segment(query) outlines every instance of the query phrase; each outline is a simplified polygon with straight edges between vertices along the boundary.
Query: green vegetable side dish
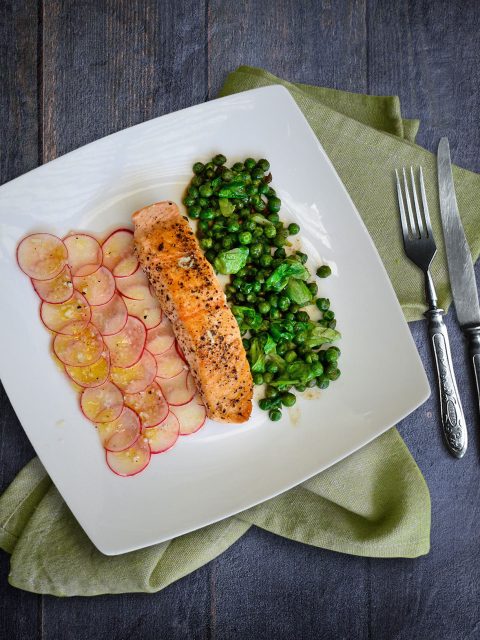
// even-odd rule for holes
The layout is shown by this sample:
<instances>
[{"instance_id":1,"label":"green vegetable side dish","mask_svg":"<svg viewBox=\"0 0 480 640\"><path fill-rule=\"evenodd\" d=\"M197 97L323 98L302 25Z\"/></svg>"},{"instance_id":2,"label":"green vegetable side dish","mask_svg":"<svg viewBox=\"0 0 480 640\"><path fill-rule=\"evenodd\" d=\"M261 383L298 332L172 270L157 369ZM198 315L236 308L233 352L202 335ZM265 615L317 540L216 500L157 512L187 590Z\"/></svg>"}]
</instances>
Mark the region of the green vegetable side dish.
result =
<instances>
[{"instance_id":1,"label":"green vegetable side dish","mask_svg":"<svg viewBox=\"0 0 480 640\"><path fill-rule=\"evenodd\" d=\"M225 288L227 300L238 323L255 385L265 385L265 397L259 401L260 408L268 412L272 421L281 420L281 407L292 407L296 401L295 393L315 386L324 390L341 375L338 366L340 348L330 345L340 338L330 300L318 294L319 286L306 266L308 256L300 251L292 251L289 237L300 233L300 226L295 223L285 224L280 220L281 200L271 186L270 163L265 159L256 160L250 157L227 168L225 155L219 154L206 163L196 162L193 166L193 176L183 200L190 218L199 220L197 234L206 257L217 273L231 277ZM329 265L318 265L316 272L317 278L326 278L332 273ZM314 321L308 311L309 305L315 305L322 316Z\"/></svg>"}]
</instances>

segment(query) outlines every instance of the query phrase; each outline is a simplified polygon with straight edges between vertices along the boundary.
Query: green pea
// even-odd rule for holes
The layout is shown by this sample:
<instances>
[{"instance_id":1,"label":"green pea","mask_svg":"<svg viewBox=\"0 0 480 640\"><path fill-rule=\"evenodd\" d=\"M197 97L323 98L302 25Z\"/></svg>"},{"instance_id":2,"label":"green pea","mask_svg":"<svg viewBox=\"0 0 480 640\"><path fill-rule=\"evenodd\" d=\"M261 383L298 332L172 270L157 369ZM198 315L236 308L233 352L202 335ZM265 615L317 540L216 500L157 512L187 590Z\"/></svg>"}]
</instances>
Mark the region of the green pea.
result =
<instances>
[{"instance_id":1,"label":"green pea","mask_svg":"<svg viewBox=\"0 0 480 640\"><path fill-rule=\"evenodd\" d=\"M271 294L268 296L268 300L272 308L277 308L279 299L277 295L275 294Z\"/></svg>"},{"instance_id":2,"label":"green pea","mask_svg":"<svg viewBox=\"0 0 480 640\"><path fill-rule=\"evenodd\" d=\"M297 355L295 351L291 350L285 354L284 358L287 363L291 363L297 359Z\"/></svg>"},{"instance_id":3,"label":"green pea","mask_svg":"<svg viewBox=\"0 0 480 640\"><path fill-rule=\"evenodd\" d=\"M256 223L252 220L245 220L242 225L244 229L251 232L251 231L255 230L256 226Z\"/></svg>"},{"instance_id":4,"label":"green pea","mask_svg":"<svg viewBox=\"0 0 480 640\"><path fill-rule=\"evenodd\" d=\"M267 217L267 218L272 224L276 224L279 223L279 217L278 213L270 213Z\"/></svg>"},{"instance_id":5,"label":"green pea","mask_svg":"<svg viewBox=\"0 0 480 640\"><path fill-rule=\"evenodd\" d=\"M282 343L277 345L277 351L278 355L282 356L286 353L288 349L286 345L287 344Z\"/></svg>"},{"instance_id":6,"label":"green pea","mask_svg":"<svg viewBox=\"0 0 480 640\"><path fill-rule=\"evenodd\" d=\"M331 269L328 265L323 265L317 269L316 274L317 276L321 278L325 278L330 276L332 272Z\"/></svg>"},{"instance_id":7,"label":"green pea","mask_svg":"<svg viewBox=\"0 0 480 640\"><path fill-rule=\"evenodd\" d=\"M300 309L299 305L295 303L294 303L290 305L289 311L293 313L297 313Z\"/></svg>"},{"instance_id":8,"label":"green pea","mask_svg":"<svg viewBox=\"0 0 480 640\"><path fill-rule=\"evenodd\" d=\"M314 282L310 282L312 283L307 283L307 286L312 296L312 298L316 296L318 292L318 285Z\"/></svg>"},{"instance_id":9,"label":"green pea","mask_svg":"<svg viewBox=\"0 0 480 640\"><path fill-rule=\"evenodd\" d=\"M298 224L294 223L290 223L292 224L289 224L288 229L289 235L295 235L299 233L300 232L300 228Z\"/></svg>"},{"instance_id":10,"label":"green pea","mask_svg":"<svg viewBox=\"0 0 480 640\"><path fill-rule=\"evenodd\" d=\"M269 411L269 416L270 420L275 421L277 421L281 420L282 416L282 412L278 409L276 408Z\"/></svg>"},{"instance_id":11,"label":"green pea","mask_svg":"<svg viewBox=\"0 0 480 640\"><path fill-rule=\"evenodd\" d=\"M227 182L231 182L234 179L235 175L230 169L225 168L222 172L221 176L223 181L229 183Z\"/></svg>"},{"instance_id":12,"label":"green pea","mask_svg":"<svg viewBox=\"0 0 480 640\"><path fill-rule=\"evenodd\" d=\"M277 231L275 227L272 225L266 225L264 229L264 235L268 238L270 239L275 237L277 235Z\"/></svg>"},{"instance_id":13,"label":"green pea","mask_svg":"<svg viewBox=\"0 0 480 640\"><path fill-rule=\"evenodd\" d=\"M215 168L215 166L212 161L210 161L206 163L204 169L206 171L210 170L214 170Z\"/></svg>"},{"instance_id":14,"label":"green pea","mask_svg":"<svg viewBox=\"0 0 480 640\"><path fill-rule=\"evenodd\" d=\"M209 222L204 220L198 223L199 229L201 231L204 233L208 232L209 230Z\"/></svg>"},{"instance_id":15,"label":"green pea","mask_svg":"<svg viewBox=\"0 0 480 640\"><path fill-rule=\"evenodd\" d=\"M198 175L199 174L201 174L204 170L205 167L203 163L199 162L196 162L193 166L193 172Z\"/></svg>"},{"instance_id":16,"label":"green pea","mask_svg":"<svg viewBox=\"0 0 480 640\"><path fill-rule=\"evenodd\" d=\"M199 187L203 182L202 176L196 175L192 178L191 183L191 185L197 187Z\"/></svg>"},{"instance_id":17,"label":"green pea","mask_svg":"<svg viewBox=\"0 0 480 640\"><path fill-rule=\"evenodd\" d=\"M213 263L216 257L216 252L212 250L208 250L205 254L206 259L211 263Z\"/></svg>"},{"instance_id":18,"label":"green pea","mask_svg":"<svg viewBox=\"0 0 480 640\"><path fill-rule=\"evenodd\" d=\"M295 318L297 322L309 322L310 318L308 313L304 311L299 311L295 314Z\"/></svg>"},{"instance_id":19,"label":"green pea","mask_svg":"<svg viewBox=\"0 0 480 640\"><path fill-rule=\"evenodd\" d=\"M282 233L277 233L277 236L272 240L272 244L277 247L283 247L287 242L286 238L285 237Z\"/></svg>"},{"instance_id":20,"label":"green pea","mask_svg":"<svg viewBox=\"0 0 480 640\"><path fill-rule=\"evenodd\" d=\"M295 255L295 256L301 264L305 264L307 262L308 258L307 254L304 253L300 251L297 251Z\"/></svg>"},{"instance_id":21,"label":"green pea","mask_svg":"<svg viewBox=\"0 0 480 640\"><path fill-rule=\"evenodd\" d=\"M250 171L250 175L253 181L254 180L259 180L264 177L264 172L260 167L256 166Z\"/></svg>"},{"instance_id":22,"label":"green pea","mask_svg":"<svg viewBox=\"0 0 480 640\"><path fill-rule=\"evenodd\" d=\"M213 244L213 242L211 238L204 238L200 240L200 245L202 249L206 250L211 248Z\"/></svg>"},{"instance_id":23,"label":"green pea","mask_svg":"<svg viewBox=\"0 0 480 640\"><path fill-rule=\"evenodd\" d=\"M210 183L205 183L199 187L199 192L202 197L207 198L211 197L213 195L213 191Z\"/></svg>"},{"instance_id":24,"label":"green pea","mask_svg":"<svg viewBox=\"0 0 480 640\"><path fill-rule=\"evenodd\" d=\"M258 293L259 293L262 287L261 288L261 283L257 281L256 280L253 284L253 289L252 287L253 292Z\"/></svg>"},{"instance_id":25,"label":"green pea","mask_svg":"<svg viewBox=\"0 0 480 640\"><path fill-rule=\"evenodd\" d=\"M266 267L270 266L273 260L272 256L268 254L263 254L260 258L260 264L262 267Z\"/></svg>"},{"instance_id":26,"label":"green pea","mask_svg":"<svg viewBox=\"0 0 480 640\"><path fill-rule=\"evenodd\" d=\"M266 365L266 370L271 373L274 374L278 372L279 370L279 366L274 362L268 362Z\"/></svg>"},{"instance_id":27,"label":"green pea","mask_svg":"<svg viewBox=\"0 0 480 640\"><path fill-rule=\"evenodd\" d=\"M227 226L227 230L231 233L235 233L239 231L240 230L240 226L238 222L236 221L232 221L234 222L230 222Z\"/></svg>"},{"instance_id":28,"label":"green pea","mask_svg":"<svg viewBox=\"0 0 480 640\"><path fill-rule=\"evenodd\" d=\"M257 258L261 256L263 248L261 244L257 243L254 243L250 248L250 252L249 254L251 258Z\"/></svg>"},{"instance_id":29,"label":"green pea","mask_svg":"<svg viewBox=\"0 0 480 640\"><path fill-rule=\"evenodd\" d=\"M269 323L268 319L264 318L259 328L259 330L264 331L268 331L268 330L270 326L270 321Z\"/></svg>"},{"instance_id":30,"label":"green pea","mask_svg":"<svg viewBox=\"0 0 480 640\"><path fill-rule=\"evenodd\" d=\"M298 345L302 344L306 341L307 337L307 333L302 331L300 331L294 336L293 341Z\"/></svg>"},{"instance_id":31,"label":"green pea","mask_svg":"<svg viewBox=\"0 0 480 640\"><path fill-rule=\"evenodd\" d=\"M246 186L246 192L249 196L253 196L258 194L258 187L253 184Z\"/></svg>"},{"instance_id":32,"label":"green pea","mask_svg":"<svg viewBox=\"0 0 480 640\"><path fill-rule=\"evenodd\" d=\"M295 317L293 313L289 312L285 314L285 319L288 321L294 321L295 319Z\"/></svg>"},{"instance_id":33,"label":"green pea","mask_svg":"<svg viewBox=\"0 0 480 640\"><path fill-rule=\"evenodd\" d=\"M252 377L255 385L259 385L263 384L264 380L263 375L260 373L254 373Z\"/></svg>"},{"instance_id":34,"label":"green pea","mask_svg":"<svg viewBox=\"0 0 480 640\"><path fill-rule=\"evenodd\" d=\"M316 378L316 383L317 387L321 389L327 389L330 383L329 377L324 374L323 374Z\"/></svg>"},{"instance_id":35,"label":"green pea","mask_svg":"<svg viewBox=\"0 0 480 640\"><path fill-rule=\"evenodd\" d=\"M332 310L328 310L323 313L323 319L329 321L334 319L335 315L335 314Z\"/></svg>"},{"instance_id":36,"label":"green pea","mask_svg":"<svg viewBox=\"0 0 480 640\"><path fill-rule=\"evenodd\" d=\"M209 206L209 202L208 199L202 197L198 199L197 204L203 208L205 208Z\"/></svg>"},{"instance_id":37,"label":"green pea","mask_svg":"<svg viewBox=\"0 0 480 640\"><path fill-rule=\"evenodd\" d=\"M273 196L268 199L268 205L269 211L273 213L277 213L280 211L281 205L281 201L278 197L274 196Z\"/></svg>"},{"instance_id":38,"label":"green pea","mask_svg":"<svg viewBox=\"0 0 480 640\"><path fill-rule=\"evenodd\" d=\"M199 195L199 190L194 186L190 186L188 189L188 195L194 198L197 198Z\"/></svg>"},{"instance_id":39,"label":"green pea","mask_svg":"<svg viewBox=\"0 0 480 640\"><path fill-rule=\"evenodd\" d=\"M263 195L267 195L269 188L268 184L262 181L258 187L258 193Z\"/></svg>"},{"instance_id":40,"label":"green pea","mask_svg":"<svg viewBox=\"0 0 480 640\"><path fill-rule=\"evenodd\" d=\"M323 357L325 362L330 364L334 364L336 365L339 355L337 351L336 350L332 348L328 348L324 353Z\"/></svg>"},{"instance_id":41,"label":"green pea","mask_svg":"<svg viewBox=\"0 0 480 640\"><path fill-rule=\"evenodd\" d=\"M315 303L317 307L320 311L324 312L328 310L330 306L330 300L327 298L325 298L321 297L323 298L318 298L315 302Z\"/></svg>"},{"instance_id":42,"label":"green pea","mask_svg":"<svg viewBox=\"0 0 480 640\"><path fill-rule=\"evenodd\" d=\"M265 315L269 313L270 309L270 305L268 302L264 301L265 302L261 302L258 306L258 310L260 314Z\"/></svg>"},{"instance_id":43,"label":"green pea","mask_svg":"<svg viewBox=\"0 0 480 640\"><path fill-rule=\"evenodd\" d=\"M297 384L296 386L295 384L295 389L300 392L304 392L306 388L306 386L302 384Z\"/></svg>"},{"instance_id":44,"label":"green pea","mask_svg":"<svg viewBox=\"0 0 480 640\"><path fill-rule=\"evenodd\" d=\"M238 234L238 238L240 243L244 245L249 245L252 241L252 235L249 231L245 231Z\"/></svg>"},{"instance_id":45,"label":"green pea","mask_svg":"<svg viewBox=\"0 0 480 640\"><path fill-rule=\"evenodd\" d=\"M247 352L249 350L251 345L251 341L247 338L243 338L242 341L244 348Z\"/></svg>"},{"instance_id":46,"label":"green pea","mask_svg":"<svg viewBox=\"0 0 480 640\"><path fill-rule=\"evenodd\" d=\"M196 198L188 195L183 198L183 203L186 207L190 207L196 204Z\"/></svg>"},{"instance_id":47,"label":"green pea","mask_svg":"<svg viewBox=\"0 0 480 640\"><path fill-rule=\"evenodd\" d=\"M332 364L328 366L327 367L325 371L325 372L330 381L334 381L338 379L339 378L341 374L340 370L336 367L336 364Z\"/></svg>"},{"instance_id":48,"label":"green pea","mask_svg":"<svg viewBox=\"0 0 480 640\"><path fill-rule=\"evenodd\" d=\"M212 188L215 192L219 190L222 184L222 178L219 176L218 176L211 181L211 186Z\"/></svg>"},{"instance_id":49,"label":"green pea","mask_svg":"<svg viewBox=\"0 0 480 640\"><path fill-rule=\"evenodd\" d=\"M273 374L270 372L266 372L264 375L264 382L268 384L269 384L272 382L273 378Z\"/></svg>"},{"instance_id":50,"label":"green pea","mask_svg":"<svg viewBox=\"0 0 480 640\"><path fill-rule=\"evenodd\" d=\"M217 154L212 160L215 165L219 166L225 164L226 160L227 160L225 156L222 154Z\"/></svg>"},{"instance_id":51,"label":"green pea","mask_svg":"<svg viewBox=\"0 0 480 640\"><path fill-rule=\"evenodd\" d=\"M272 309L270 312L270 316L271 320L279 320L281 317L281 313L279 309L277 307L276 309Z\"/></svg>"},{"instance_id":52,"label":"green pea","mask_svg":"<svg viewBox=\"0 0 480 640\"><path fill-rule=\"evenodd\" d=\"M337 323L336 319L334 319L328 322L328 328L335 329L337 325Z\"/></svg>"},{"instance_id":53,"label":"green pea","mask_svg":"<svg viewBox=\"0 0 480 640\"><path fill-rule=\"evenodd\" d=\"M278 300L278 307L281 311L285 311L289 308L290 304L290 299L284 294L280 296Z\"/></svg>"},{"instance_id":54,"label":"green pea","mask_svg":"<svg viewBox=\"0 0 480 640\"><path fill-rule=\"evenodd\" d=\"M205 209L201 211L199 215L200 219L205 220L210 220L214 218L215 218L215 213L213 209Z\"/></svg>"},{"instance_id":55,"label":"green pea","mask_svg":"<svg viewBox=\"0 0 480 640\"><path fill-rule=\"evenodd\" d=\"M270 165L269 161L263 158L257 162L257 166L265 173L270 170Z\"/></svg>"},{"instance_id":56,"label":"green pea","mask_svg":"<svg viewBox=\"0 0 480 640\"><path fill-rule=\"evenodd\" d=\"M249 157L250 158L245 159L244 163L245 169L247 169L249 171L255 167L256 163L254 159Z\"/></svg>"},{"instance_id":57,"label":"green pea","mask_svg":"<svg viewBox=\"0 0 480 640\"><path fill-rule=\"evenodd\" d=\"M278 394L276 387L268 386L265 391L265 396L268 398L276 398Z\"/></svg>"},{"instance_id":58,"label":"green pea","mask_svg":"<svg viewBox=\"0 0 480 640\"><path fill-rule=\"evenodd\" d=\"M232 166L232 170L237 173L242 172L244 167L243 163L239 162L237 162Z\"/></svg>"},{"instance_id":59,"label":"green pea","mask_svg":"<svg viewBox=\"0 0 480 640\"><path fill-rule=\"evenodd\" d=\"M200 215L201 211L201 208L197 205L193 205L188 208L188 216L192 219L198 219Z\"/></svg>"}]
</instances>

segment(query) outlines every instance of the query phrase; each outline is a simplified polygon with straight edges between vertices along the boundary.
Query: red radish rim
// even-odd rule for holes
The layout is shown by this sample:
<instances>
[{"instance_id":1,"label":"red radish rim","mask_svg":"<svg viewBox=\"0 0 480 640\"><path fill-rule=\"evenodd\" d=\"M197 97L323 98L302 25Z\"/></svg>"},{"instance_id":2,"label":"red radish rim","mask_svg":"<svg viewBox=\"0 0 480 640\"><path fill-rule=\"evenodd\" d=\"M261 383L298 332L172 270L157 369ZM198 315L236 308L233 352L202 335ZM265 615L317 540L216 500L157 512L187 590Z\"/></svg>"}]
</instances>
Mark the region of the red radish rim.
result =
<instances>
[{"instance_id":1,"label":"red radish rim","mask_svg":"<svg viewBox=\"0 0 480 640\"><path fill-rule=\"evenodd\" d=\"M165 381L164 382L173 380L177 377L182 375L187 374L185 378L185 388L188 392L188 388L186 384L186 379L190 373L188 369L184 369L184 370L175 376L167 379L163 379L156 377L155 380L159 385L162 392L169 405L174 407L177 406L182 406L189 403L195 396L196 390L194 390L190 398L184 402L178 403L170 402L167 398L161 384L161 380Z\"/></svg>"},{"instance_id":2,"label":"red radish rim","mask_svg":"<svg viewBox=\"0 0 480 640\"><path fill-rule=\"evenodd\" d=\"M204 425L206 421L207 417L206 413L206 409L203 405L199 405L198 403L194 403L198 406L203 406L204 408L204 417L202 421L199 425L195 430L188 433L181 433L181 425L182 425L180 417L176 416L175 411L175 405L172 405L173 408L172 411L177 418L180 425L180 436L188 436L192 435L200 430ZM188 404L193 401L193 397L192 400L190 400ZM179 406L186 406L184 405L176 405Z\"/></svg>"},{"instance_id":3,"label":"red radish rim","mask_svg":"<svg viewBox=\"0 0 480 640\"><path fill-rule=\"evenodd\" d=\"M39 312L41 321L48 331L52 331L59 334L64 335L73 335L71 334L65 333L62 331L50 329L43 319L42 311L43 305L48 304L55 304L53 303L49 303L42 301L41 303ZM71 297L64 302L68 302L72 298L75 293L82 298L88 308L89 314L88 320L86 322L83 328L85 328L91 321L91 306L86 299L81 293L74 289L74 292ZM74 322L80 322L79 320L75 320L71 323L66 323L65 328ZM59 305L65 303L58 303L58 307Z\"/></svg>"},{"instance_id":4,"label":"red radish rim","mask_svg":"<svg viewBox=\"0 0 480 640\"><path fill-rule=\"evenodd\" d=\"M45 280L49 280L54 278L58 276L61 272L65 266L68 266L68 250L62 238L60 238L54 234L46 232L35 232L29 234L23 238L17 245L16 252L16 260L18 265L22 272L26 275L31 279L33 278L24 271L20 264L18 256L20 247L24 240L32 236L39 235L46 235L52 237L56 239L63 244L67 255L66 259L64 264L57 274L45 279ZM41 281L40 277L35 279Z\"/></svg>"},{"instance_id":5,"label":"red radish rim","mask_svg":"<svg viewBox=\"0 0 480 640\"><path fill-rule=\"evenodd\" d=\"M133 238L134 234L133 230L126 228L119 228L112 231L111 231L109 235L103 240L100 246L103 247L106 242L114 235L120 232L126 232L132 235Z\"/></svg>"},{"instance_id":6,"label":"red radish rim","mask_svg":"<svg viewBox=\"0 0 480 640\"><path fill-rule=\"evenodd\" d=\"M114 455L116 453L105 450L106 463L108 467L113 473L119 477L124 477L122 478L131 477L137 475L143 471L149 464L151 460L152 453L149 445L146 442L149 451L149 455L144 466L133 473L127 474L123 474L119 473L113 469L110 465L108 461L108 455ZM117 453L122 453L121 451Z\"/></svg>"},{"instance_id":7,"label":"red radish rim","mask_svg":"<svg viewBox=\"0 0 480 640\"><path fill-rule=\"evenodd\" d=\"M180 358L186 363L187 363L186 357L185 356L179 344L177 339L175 337L175 348Z\"/></svg>"},{"instance_id":8,"label":"red radish rim","mask_svg":"<svg viewBox=\"0 0 480 640\"><path fill-rule=\"evenodd\" d=\"M32 285L34 289L41 301L50 304L62 304L70 300L73 296L75 289L73 285L73 281L70 268L66 263L62 270L55 276L51 278L45 280L41 280L33 278L30 278ZM47 283L52 280L54 280L60 276L64 270L68 270L70 274L70 281L72 286L71 288L71 292L69 297L59 302L51 302L45 299L38 291L35 283Z\"/></svg>"},{"instance_id":9,"label":"red radish rim","mask_svg":"<svg viewBox=\"0 0 480 640\"><path fill-rule=\"evenodd\" d=\"M189 433L179 433L179 437L187 437L192 435L198 432L204 425L206 421L207 417L206 414L203 420L199 426L193 431Z\"/></svg>"}]
</instances>

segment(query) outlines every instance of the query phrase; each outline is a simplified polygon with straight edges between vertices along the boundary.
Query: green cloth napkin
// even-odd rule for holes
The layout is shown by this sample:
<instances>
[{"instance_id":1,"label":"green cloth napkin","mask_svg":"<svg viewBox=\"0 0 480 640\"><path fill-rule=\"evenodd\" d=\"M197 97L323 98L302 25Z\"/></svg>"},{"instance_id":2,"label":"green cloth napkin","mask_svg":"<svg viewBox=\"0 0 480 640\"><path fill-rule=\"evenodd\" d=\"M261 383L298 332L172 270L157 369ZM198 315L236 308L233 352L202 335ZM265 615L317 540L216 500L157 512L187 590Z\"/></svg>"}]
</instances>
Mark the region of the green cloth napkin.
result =
<instances>
[{"instance_id":1,"label":"green cloth napkin","mask_svg":"<svg viewBox=\"0 0 480 640\"><path fill-rule=\"evenodd\" d=\"M107 557L97 551L73 517L37 458L29 463L0 498L0 546L11 554L10 584L26 590L64 596L157 591L216 557L243 535L252 524L297 541L341 552L372 557L415 557L429 552L430 498L424 479L397 431L391 429L364 448L293 490L226 520L170 541L121 556ZM222 95L272 84L284 84L293 95L331 159L359 210L378 248L408 319L418 319L424 309L421 297L422 285L419 275L405 258L401 249L392 174L394 167L422 164L426 175L433 224L440 251L433 271L443 306L449 303L449 292L439 219L434 156L413 143L419 122L402 119L398 98L367 96L285 82L259 69L242 67L227 78ZM478 257L480 247L479 220L475 205L480 195L480 179L475 174L456 168L455 175L459 205L474 258Z\"/></svg>"}]
</instances>

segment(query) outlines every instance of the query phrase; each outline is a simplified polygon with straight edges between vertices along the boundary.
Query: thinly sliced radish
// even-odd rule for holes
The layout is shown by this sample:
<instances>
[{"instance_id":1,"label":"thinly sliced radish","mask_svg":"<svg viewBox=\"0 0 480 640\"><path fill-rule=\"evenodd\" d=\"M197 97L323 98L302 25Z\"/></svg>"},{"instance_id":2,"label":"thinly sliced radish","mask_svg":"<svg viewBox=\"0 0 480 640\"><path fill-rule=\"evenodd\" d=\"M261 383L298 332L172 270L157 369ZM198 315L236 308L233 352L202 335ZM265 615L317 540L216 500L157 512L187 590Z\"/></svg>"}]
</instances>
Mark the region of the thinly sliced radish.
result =
<instances>
[{"instance_id":1,"label":"thinly sliced radish","mask_svg":"<svg viewBox=\"0 0 480 640\"><path fill-rule=\"evenodd\" d=\"M53 343L53 348L56 355L64 364L75 366L86 366L95 363L101 356L105 346L101 335L93 325L89 324L84 330L74 335L67 335L57 334Z\"/></svg>"},{"instance_id":2,"label":"thinly sliced radish","mask_svg":"<svg viewBox=\"0 0 480 640\"><path fill-rule=\"evenodd\" d=\"M66 365L65 369L67 373L74 382L80 386L86 388L91 388L99 386L105 383L108 378L110 367L108 356L102 356L94 363L87 366L74 366Z\"/></svg>"},{"instance_id":3,"label":"thinly sliced radish","mask_svg":"<svg viewBox=\"0 0 480 640\"><path fill-rule=\"evenodd\" d=\"M158 299L151 297L147 286L146 288L147 292L145 298L140 300L125 297L124 301L128 310L129 315L139 318L145 325L147 329L154 328L160 324L163 316L161 308Z\"/></svg>"},{"instance_id":4,"label":"thinly sliced radish","mask_svg":"<svg viewBox=\"0 0 480 640\"><path fill-rule=\"evenodd\" d=\"M92 274L101 266L103 255L100 245L96 239L88 234L79 233L77 234L71 234L63 239L68 251L68 264L71 270L73 276L84 276Z\"/></svg>"},{"instance_id":5,"label":"thinly sliced radish","mask_svg":"<svg viewBox=\"0 0 480 640\"><path fill-rule=\"evenodd\" d=\"M191 435L200 429L204 424L206 420L206 411L204 406L199 404L195 397L189 402L181 406L172 406L171 411L178 419L180 426L180 435Z\"/></svg>"},{"instance_id":6,"label":"thinly sliced radish","mask_svg":"<svg viewBox=\"0 0 480 640\"><path fill-rule=\"evenodd\" d=\"M128 316L127 321L123 329L116 334L104 337L104 340L110 352L110 357L111 365L117 367L130 367L136 363L140 358L144 350L146 338L146 329L144 324L136 318Z\"/></svg>"},{"instance_id":7,"label":"thinly sliced radish","mask_svg":"<svg viewBox=\"0 0 480 640\"><path fill-rule=\"evenodd\" d=\"M176 442L180 433L180 425L176 416L170 411L161 424L143 431L143 436L147 438L149 443L152 454L156 454L164 452L171 448Z\"/></svg>"},{"instance_id":8,"label":"thinly sliced radish","mask_svg":"<svg viewBox=\"0 0 480 640\"><path fill-rule=\"evenodd\" d=\"M131 275L126 277L118 277L115 279L117 288L123 296L132 299L141 300L146 294L146 290L148 290L148 280L146 275L139 266L136 271Z\"/></svg>"},{"instance_id":9,"label":"thinly sliced radish","mask_svg":"<svg viewBox=\"0 0 480 640\"><path fill-rule=\"evenodd\" d=\"M126 450L134 444L140 435L141 429L140 420L137 414L129 408L125 407L119 417L112 421L108 422L97 422L96 424L102 444L106 450L113 452L118 452Z\"/></svg>"},{"instance_id":10,"label":"thinly sliced radish","mask_svg":"<svg viewBox=\"0 0 480 640\"><path fill-rule=\"evenodd\" d=\"M116 286L115 279L109 270L105 267L101 266L92 274L85 276L77 276L73 277L73 282L75 289L84 295L90 305L102 305L111 300L115 293Z\"/></svg>"},{"instance_id":11,"label":"thinly sliced radish","mask_svg":"<svg viewBox=\"0 0 480 640\"><path fill-rule=\"evenodd\" d=\"M185 362L187 362L184 354L177 340L175 340L175 347L177 352L181 359Z\"/></svg>"},{"instance_id":12,"label":"thinly sliced radish","mask_svg":"<svg viewBox=\"0 0 480 640\"><path fill-rule=\"evenodd\" d=\"M103 264L112 271L113 275L117 277L127 277L135 272L138 266L138 261L135 255L134 250L133 231L125 229L121 229L112 233L104 242L102 246L103 256Z\"/></svg>"},{"instance_id":13,"label":"thinly sliced radish","mask_svg":"<svg viewBox=\"0 0 480 640\"><path fill-rule=\"evenodd\" d=\"M92 307L92 312L91 321L99 330L101 334L105 336L112 335L119 332L125 327L128 317L128 311L122 296L115 292L113 297L106 303L102 305L96 305Z\"/></svg>"},{"instance_id":14,"label":"thinly sliced radish","mask_svg":"<svg viewBox=\"0 0 480 640\"><path fill-rule=\"evenodd\" d=\"M20 267L26 275L37 280L49 280L56 277L63 269L67 263L67 248L60 238L48 233L36 233L28 236L21 241L17 248L17 260Z\"/></svg>"},{"instance_id":15,"label":"thinly sliced radish","mask_svg":"<svg viewBox=\"0 0 480 640\"><path fill-rule=\"evenodd\" d=\"M136 475L145 469L149 464L151 457L150 447L146 438L141 435L133 445L128 449L124 451L115 453L107 450L106 457L107 463L111 470L118 475L126 477Z\"/></svg>"},{"instance_id":16,"label":"thinly sliced radish","mask_svg":"<svg viewBox=\"0 0 480 640\"><path fill-rule=\"evenodd\" d=\"M146 347L153 355L160 355L166 352L174 343L175 339L172 326L168 318L164 315L161 322L158 326L147 331L147 338Z\"/></svg>"},{"instance_id":17,"label":"thinly sliced radish","mask_svg":"<svg viewBox=\"0 0 480 640\"><path fill-rule=\"evenodd\" d=\"M40 280L32 279L32 284L39 297L45 302L53 304L59 304L65 302L71 298L74 290L71 273L67 265L65 266L61 272L53 278L48 280Z\"/></svg>"},{"instance_id":18,"label":"thinly sliced radish","mask_svg":"<svg viewBox=\"0 0 480 640\"><path fill-rule=\"evenodd\" d=\"M186 379L186 385L189 392L193 392L195 394L197 393L197 389L194 378L193 377L191 371L189 371L189 372ZM201 401L200 399L200 403L203 404Z\"/></svg>"},{"instance_id":19,"label":"thinly sliced radish","mask_svg":"<svg viewBox=\"0 0 480 640\"><path fill-rule=\"evenodd\" d=\"M40 313L42 321L49 330L66 335L73 335L82 331L89 323L91 316L91 310L90 306L84 297L79 293L75 291L69 300L60 304L54 304L43 302L41 306Z\"/></svg>"},{"instance_id":20,"label":"thinly sliced radish","mask_svg":"<svg viewBox=\"0 0 480 640\"><path fill-rule=\"evenodd\" d=\"M187 403L191 401L196 392L187 386L187 382L188 370L183 370L181 373L174 377L169 379L163 379L157 378L156 381L159 384L163 394L170 406L179 406Z\"/></svg>"},{"instance_id":21,"label":"thinly sliced radish","mask_svg":"<svg viewBox=\"0 0 480 640\"><path fill-rule=\"evenodd\" d=\"M157 365L157 377L163 379L168 379L176 376L187 368L186 363L179 356L174 344L165 352L156 357Z\"/></svg>"},{"instance_id":22,"label":"thinly sliced radish","mask_svg":"<svg viewBox=\"0 0 480 640\"><path fill-rule=\"evenodd\" d=\"M80 402L82 411L87 418L93 422L109 422L114 420L120 416L124 406L123 396L121 391L112 382L108 381L98 387L85 389L82 394Z\"/></svg>"},{"instance_id":23,"label":"thinly sliced radish","mask_svg":"<svg viewBox=\"0 0 480 640\"><path fill-rule=\"evenodd\" d=\"M138 361L132 366L126 368L116 367L111 367L110 376L113 382L125 393L134 394L143 391L154 382L157 371L157 366L155 357L146 350L144 350L142 355Z\"/></svg>"},{"instance_id":24,"label":"thinly sliced radish","mask_svg":"<svg viewBox=\"0 0 480 640\"><path fill-rule=\"evenodd\" d=\"M126 394L124 397L125 404L136 412L139 416L143 427L149 429L161 423L166 417L169 411L168 404L164 397L158 384L154 382L143 391L133 394Z\"/></svg>"}]
</instances>

